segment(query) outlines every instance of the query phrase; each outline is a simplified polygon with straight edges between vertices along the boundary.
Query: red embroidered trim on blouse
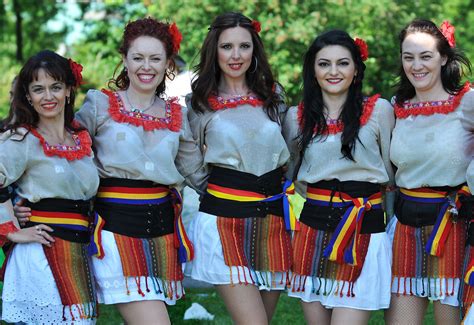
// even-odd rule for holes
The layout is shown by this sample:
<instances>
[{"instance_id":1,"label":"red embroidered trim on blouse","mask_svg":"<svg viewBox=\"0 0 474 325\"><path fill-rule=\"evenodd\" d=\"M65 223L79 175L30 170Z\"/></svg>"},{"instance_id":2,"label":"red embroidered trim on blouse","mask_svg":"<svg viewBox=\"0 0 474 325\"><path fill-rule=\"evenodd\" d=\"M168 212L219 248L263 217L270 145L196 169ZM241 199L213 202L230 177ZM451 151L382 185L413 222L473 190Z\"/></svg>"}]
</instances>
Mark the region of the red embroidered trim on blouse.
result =
<instances>
[{"instance_id":1,"label":"red embroidered trim on blouse","mask_svg":"<svg viewBox=\"0 0 474 325\"><path fill-rule=\"evenodd\" d=\"M434 101L412 103L405 102L402 107L397 104L396 103L394 109L397 118L403 119L411 116L415 116L420 115L429 116L435 114L448 114L454 111L459 105L461 100L465 93L470 90L470 83L466 82L462 89L454 96L449 96L448 100Z\"/></svg>"},{"instance_id":2,"label":"red embroidered trim on blouse","mask_svg":"<svg viewBox=\"0 0 474 325\"><path fill-rule=\"evenodd\" d=\"M219 96L211 95L208 99L209 104L211 109L216 110L220 110L230 108L234 108L238 106L247 104L256 107L263 105L263 101L256 97L251 95L247 96L241 96L228 99L224 99Z\"/></svg>"},{"instance_id":3,"label":"red embroidered trim on blouse","mask_svg":"<svg viewBox=\"0 0 474 325\"><path fill-rule=\"evenodd\" d=\"M4 245L8 240L6 237L9 233L13 233L18 231L19 230L12 221L8 221L8 222L1 224L0 225L0 247Z\"/></svg>"},{"instance_id":4,"label":"red embroidered trim on blouse","mask_svg":"<svg viewBox=\"0 0 474 325\"><path fill-rule=\"evenodd\" d=\"M165 108L165 117L162 118L138 112L129 111L124 109L122 101L117 93L102 88L102 92L106 94L109 98L109 107L108 112L114 121L120 123L128 123L137 126L141 126L147 131L151 131L155 129L164 129L166 128L177 133L181 128L182 122L182 111L177 97L173 97L166 101Z\"/></svg>"},{"instance_id":5,"label":"red embroidered trim on blouse","mask_svg":"<svg viewBox=\"0 0 474 325\"><path fill-rule=\"evenodd\" d=\"M90 156L92 151L91 149L92 141L87 130L83 130L76 133L74 132L70 132L74 141L76 144L75 146L61 145L63 144L55 145L50 145L38 131L34 128L30 128L30 132L36 137L38 138L43 148L43 150L46 156L58 156L61 158L65 158L68 160L79 160L86 156ZM73 122L74 127L78 126L78 122Z\"/></svg>"},{"instance_id":6,"label":"red embroidered trim on blouse","mask_svg":"<svg viewBox=\"0 0 474 325\"><path fill-rule=\"evenodd\" d=\"M363 110L362 114L360 118L360 126L364 126L369 120L371 116L377 100L381 96L378 94L368 97L364 98L363 105ZM343 131L344 125L342 121L338 119L337 123L327 123L327 131L323 134L336 134ZM304 105L301 101L298 106L297 116L300 127L303 127L303 115ZM316 133L316 127L314 131Z\"/></svg>"}]
</instances>

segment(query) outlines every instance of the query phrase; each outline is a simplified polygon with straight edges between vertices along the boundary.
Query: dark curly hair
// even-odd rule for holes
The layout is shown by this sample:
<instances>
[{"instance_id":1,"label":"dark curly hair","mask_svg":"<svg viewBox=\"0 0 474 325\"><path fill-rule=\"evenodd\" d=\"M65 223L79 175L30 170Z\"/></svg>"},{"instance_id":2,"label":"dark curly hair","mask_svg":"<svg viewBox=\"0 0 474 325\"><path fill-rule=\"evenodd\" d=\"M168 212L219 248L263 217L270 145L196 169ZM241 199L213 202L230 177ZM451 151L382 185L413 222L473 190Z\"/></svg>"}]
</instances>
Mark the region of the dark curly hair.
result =
<instances>
[{"instance_id":1,"label":"dark curly hair","mask_svg":"<svg viewBox=\"0 0 474 325\"><path fill-rule=\"evenodd\" d=\"M118 51L122 56L126 56L131 45L134 40L141 36L147 36L155 38L161 41L165 49L166 55L170 62L168 69L162 81L158 86L155 93L159 96L164 93L166 87L165 82L166 78L173 79L174 77L175 64L174 60L175 54L173 50L173 40L170 31L170 24L161 22L153 18L149 17L129 22L124 29L121 46L120 46ZM128 77L126 69L122 65L121 61L117 66L114 72L114 77L117 71L117 70L121 68L119 75L115 78L111 79L107 85L111 88L117 88L121 90L125 90L129 87L130 81Z\"/></svg>"},{"instance_id":2,"label":"dark curly hair","mask_svg":"<svg viewBox=\"0 0 474 325\"><path fill-rule=\"evenodd\" d=\"M400 58L402 53L402 45L407 35L419 32L431 35L437 41L437 49L442 57L446 57L447 61L445 65L441 67L441 79L444 90L452 95L457 94L462 87L461 78L467 71L471 72L471 64L469 60L460 50L455 47L451 47L448 41L437 26L432 21L420 19L415 19L410 23L400 32L399 36ZM402 64L400 64L399 73L399 79L395 96L397 104L401 105L407 100L413 98L416 94L415 89L407 77L403 68Z\"/></svg>"},{"instance_id":3,"label":"dark curly hair","mask_svg":"<svg viewBox=\"0 0 474 325\"><path fill-rule=\"evenodd\" d=\"M218 85L221 75L221 71L218 64L217 54L218 46L218 40L222 32L227 29L237 27L245 28L250 33L254 47L253 48L253 56L257 60L252 59L252 63L246 73L246 82L249 89L264 101L263 108L271 120L278 121L278 104L282 103L282 99L283 95L275 92L276 82L271 71L264 49L262 41L249 18L240 13L234 12L229 12L217 16L212 23L200 51L200 63L194 67L197 76L192 83L192 97L191 101L193 109L199 112L203 112L209 109L209 104L208 99L211 94L217 94L218 90ZM278 88L283 89L279 84Z\"/></svg>"},{"instance_id":4,"label":"dark curly hair","mask_svg":"<svg viewBox=\"0 0 474 325\"><path fill-rule=\"evenodd\" d=\"M309 144L314 138L319 137L321 141L325 139L322 136L327 132L327 124L324 112L324 104L321 87L316 80L315 71L315 61L317 53L326 46L337 45L344 47L350 52L355 65L355 69L357 73L349 88L347 99L343 106L340 117L344 125L344 129L341 138L341 152L343 157L354 161L352 154L354 150L360 127L360 119L363 109L362 83L366 67L361 58L361 54L359 48L349 34L341 30L332 30L319 35L310 46L305 55L303 67L303 102L304 106L303 115L303 123L298 138L298 142L302 155Z\"/></svg>"},{"instance_id":5,"label":"dark curly hair","mask_svg":"<svg viewBox=\"0 0 474 325\"><path fill-rule=\"evenodd\" d=\"M48 50L43 50L28 59L18 75L13 92L13 98L11 104L9 113L6 119L2 121L3 131L10 130L15 130L19 127L37 127L39 116L27 98L29 84L38 79L38 71L43 68L49 76L58 81L64 82L70 90L69 100L66 101L64 111L64 127L70 130L77 131L84 129L80 127L74 127L72 124L74 117L75 87L76 81L73 72L67 59L52 51Z\"/></svg>"}]
</instances>

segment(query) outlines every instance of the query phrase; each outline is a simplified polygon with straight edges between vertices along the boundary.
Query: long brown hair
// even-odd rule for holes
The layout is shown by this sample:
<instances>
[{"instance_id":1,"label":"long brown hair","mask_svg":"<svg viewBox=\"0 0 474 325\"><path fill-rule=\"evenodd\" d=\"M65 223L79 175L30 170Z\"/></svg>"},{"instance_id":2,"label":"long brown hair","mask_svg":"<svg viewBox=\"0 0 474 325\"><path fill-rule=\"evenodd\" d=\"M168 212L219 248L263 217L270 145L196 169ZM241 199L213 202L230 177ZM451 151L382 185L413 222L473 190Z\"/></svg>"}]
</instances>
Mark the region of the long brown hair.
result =
<instances>
[{"instance_id":1,"label":"long brown hair","mask_svg":"<svg viewBox=\"0 0 474 325\"><path fill-rule=\"evenodd\" d=\"M221 76L221 72L218 63L217 56L218 40L220 35L224 30L238 26L244 28L250 32L253 44L254 45L252 63L246 73L246 82L249 89L259 97L264 103L263 107L271 120L278 121L278 104L282 103L282 96L275 92L276 82L271 71L264 49L262 41L251 20L247 17L240 13L231 12L218 15L212 23L200 51L200 63L194 67L197 76L192 83L192 97L191 102L194 110L202 113L210 109L208 99L210 95L217 94L219 81Z\"/></svg>"},{"instance_id":2,"label":"long brown hair","mask_svg":"<svg viewBox=\"0 0 474 325\"><path fill-rule=\"evenodd\" d=\"M441 55L447 58L446 64L441 67L441 79L444 90L450 94L453 95L459 92L463 86L461 82L462 76L471 71L471 64L468 58L456 47L451 47L448 41L436 25L432 21L420 19L416 19L411 22L400 32L399 36L400 58L402 53L402 45L407 35L419 32L431 35L437 41L437 49ZM402 105L407 100L413 98L416 94L415 89L406 75L402 64L400 64L399 73L399 79L395 96L397 104Z\"/></svg>"},{"instance_id":3,"label":"long brown hair","mask_svg":"<svg viewBox=\"0 0 474 325\"><path fill-rule=\"evenodd\" d=\"M15 130L19 127L37 127L39 120L39 116L32 105L28 101L27 97L29 84L38 78L38 70L44 69L46 73L54 79L63 82L70 90L69 100L66 101L64 111L64 127L70 130L77 131L84 128L72 126L74 116L75 86L77 83L73 72L67 59L52 51L48 50L43 50L28 59L28 60L22 68L18 76L13 92L13 98L7 118L2 121L3 131L10 130Z\"/></svg>"}]
</instances>

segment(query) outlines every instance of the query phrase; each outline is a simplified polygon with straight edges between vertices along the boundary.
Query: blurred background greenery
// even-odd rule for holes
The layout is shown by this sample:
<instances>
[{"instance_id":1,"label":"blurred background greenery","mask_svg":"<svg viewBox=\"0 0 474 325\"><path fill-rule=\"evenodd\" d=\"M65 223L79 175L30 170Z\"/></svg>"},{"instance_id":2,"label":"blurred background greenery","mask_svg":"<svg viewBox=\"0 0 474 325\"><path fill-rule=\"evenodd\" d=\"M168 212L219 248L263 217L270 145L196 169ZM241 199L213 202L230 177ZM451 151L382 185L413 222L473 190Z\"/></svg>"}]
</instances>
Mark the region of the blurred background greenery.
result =
<instances>
[{"instance_id":1,"label":"blurred background greenery","mask_svg":"<svg viewBox=\"0 0 474 325\"><path fill-rule=\"evenodd\" d=\"M379 91L386 99L391 97L398 67L398 49L397 34L409 21L416 17L432 19L439 24L447 18L455 26L457 45L474 61L474 0L325 0L277 0L257 1L225 0L221 1L201 0L188 1L184 0L136 0L122 1L112 0L82 1L58 0L1 0L0 5L0 70L0 117L4 117L9 107L9 91L11 82L25 60L40 49L52 49L81 63L84 67L85 84L81 88L77 106L81 104L85 93L89 88L104 88L120 60L117 50L124 25L127 21L146 16L151 16L161 20L176 21L184 37L180 52L190 68L196 64L199 50L210 23L215 16L226 11L239 11L262 23L262 35L273 70L288 93L288 102L293 105L299 101L302 59L305 50L318 33L331 28L345 29L354 37L364 38L369 45L370 57L367 63L366 81L363 88L368 95Z\"/></svg>"}]
</instances>

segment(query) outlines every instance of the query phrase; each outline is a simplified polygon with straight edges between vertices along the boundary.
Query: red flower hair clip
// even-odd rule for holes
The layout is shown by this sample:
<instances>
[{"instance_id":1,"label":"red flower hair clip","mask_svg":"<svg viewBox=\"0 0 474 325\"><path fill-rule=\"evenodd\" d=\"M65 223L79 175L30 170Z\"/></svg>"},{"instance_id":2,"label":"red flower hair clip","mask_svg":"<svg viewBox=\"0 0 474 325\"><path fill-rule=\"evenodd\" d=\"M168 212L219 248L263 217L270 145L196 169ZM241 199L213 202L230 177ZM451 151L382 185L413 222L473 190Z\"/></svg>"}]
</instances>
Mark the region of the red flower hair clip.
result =
<instances>
[{"instance_id":1,"label":"red flower hair clip","mask_svg":"<svg viewBox=\"0 0 474 325\"><path fill-rule=\"evenodd\" d=\"M449 21L445 20L442 24L440 28L440 30L443 35L447 40L451 48L455 47L455 36L454 38L455 27L450 24Z\"/></svg>"},{"instance_id":2,"label":"red flower hair clip","mask_svg":"<svg viewBox=\"0 0 474 325\"><path fill-rule=\"evenodd\" d=\"M355 38L354 43L355 41L355 44L359 49L361 56L362 61L366 61L368 59L369 55L368 46L366 42L362 39L358 38Z\"/></svg>"},{"instance_id":3,"label":"red flower hair clip","mask_svg":"<svg viewBox=\"0 0 474 325\"><path fill-rule=\"evenodd\" d=\"M176 23L172 23L169 27L169 32L171 36L172 40L173 53L175 54L179 51L180 47L180 44L182 40L182 35L177 26Z\"/></svg>"},{"instance_id":4,"label":"red flower hair clip","mask_svg":"<svg viewBox=\"0 0 474 325\"><path fill-rule=\"evenodd\" d=\"M73 74L75 81L74 87L79 87L82 83L83 78L82 77L83 66L69 58L68 61Z\"/></svg>"},{"instance_id":5,"label":"red flower hair clip","mask_svg":"<svg viewBox=\"0 0 474 325\"><path fill-rule=\"evenodd\" d=\"M261 23L256 20L252 20L251 24L254 29L257 32L255 33L260 33L261 29Z\"/></svg>"}]
</instances>

